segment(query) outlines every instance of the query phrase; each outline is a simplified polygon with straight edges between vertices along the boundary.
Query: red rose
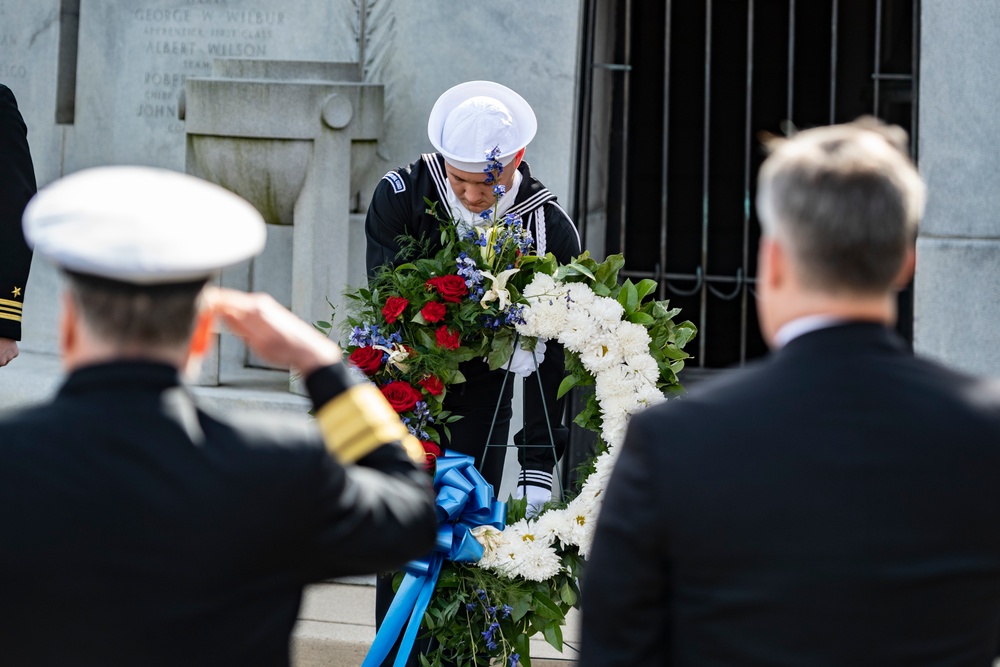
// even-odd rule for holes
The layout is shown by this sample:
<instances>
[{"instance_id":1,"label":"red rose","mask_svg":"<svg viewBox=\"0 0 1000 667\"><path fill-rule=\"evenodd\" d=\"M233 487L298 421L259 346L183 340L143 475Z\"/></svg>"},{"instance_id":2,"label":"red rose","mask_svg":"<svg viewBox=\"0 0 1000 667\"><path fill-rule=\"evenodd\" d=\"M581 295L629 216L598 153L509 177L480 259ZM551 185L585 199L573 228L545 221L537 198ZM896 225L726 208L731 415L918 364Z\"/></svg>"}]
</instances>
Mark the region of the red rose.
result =
<instances>
[{"instance_id":1,"label":"red rose","mask_svg":"<svg viewBox=\"0 0 1000 667\"><path fill-rule=\"evenodd\" d=\"M423 400L423 396L421 392L408 383L403 381L393 381L379 388L397 414L412 410L415 406L417 401Z\"/></svg>"},{"instance_id":2,"label":"red rose","mask_svg":"<svg viewBox=\"0 0 1000 667\"><path fill-rule=\"evenodd\" d=\"M439 347L448 350L454 350L459 348L461 343L461 337L459 332L453 332L446 327L448 326L441 326L436 331L436 342Z\"/></svg>"},{"instance_id":3,"label":"red rose","mask_svg":"<svg viewBox=\"0 0 1000 667\"><path fill-rule=\"evenodd\" d=\"M434 301L430 301L421 309L420 313L425 320L430 323L435 323L440 321L445 317L446 311L446 307L444 304Z\"/></svg>"},{"instance_id":4,"label":"red rose","mask_svg":"<svg viewBox=\"0 0 1000 667\"><path fill-rule=\"evenodd\" d=\"M374 348L369 346L357 348L349 354L349 361L361 371L370 376L376 373L382 367L383 352Z\"/></svg>"},{"instance_id":5,"label":"red rose","mask_svg":"<svg viewBox=\"0 0 1000 667\"><path fill-rule=\"evenodd\" d=\"M419 381L419 385L430 394L434 396L438 396L442 394L444 390L444 386L441 380L437 377L433 375L429 375L429 376Z\"/></svg>"},{"instance_id":6,"label":"red rose","mask_svg":"<svg viewBox=\"0 0 1000 667\"><path fill-rule=\"evenodd\" d=\"M429 441L420 441L424 449L425 461L424 466L424 470L433 476L435 471L437 458L442 455L441 448L434 443Z\"/></svg>"},{"instance_id":7,"label":"red rose","mask_svg":"<svg viewBox=\"0 0 1000 667\"><path fill-rule=\"evenodd\" d=\"M409 304L408 300L402 297L393 296L388 298L386 303L382 310L383 315L389 324L394 324L398 318Z\"/></svg>"},{"instance_id":8,"label":"red rose","mask_svg":"<svg viewBox=\"0 0 1000 667\"><path fill-rule=\"evenodd\" d=\"M468 289L463 278L454 274L451 274L443 276L435 277L426 281L425 285L428 289L432 289L436 290L444 301L455 303L459 303L468 293Z\"/></svg>"}]
</instances>

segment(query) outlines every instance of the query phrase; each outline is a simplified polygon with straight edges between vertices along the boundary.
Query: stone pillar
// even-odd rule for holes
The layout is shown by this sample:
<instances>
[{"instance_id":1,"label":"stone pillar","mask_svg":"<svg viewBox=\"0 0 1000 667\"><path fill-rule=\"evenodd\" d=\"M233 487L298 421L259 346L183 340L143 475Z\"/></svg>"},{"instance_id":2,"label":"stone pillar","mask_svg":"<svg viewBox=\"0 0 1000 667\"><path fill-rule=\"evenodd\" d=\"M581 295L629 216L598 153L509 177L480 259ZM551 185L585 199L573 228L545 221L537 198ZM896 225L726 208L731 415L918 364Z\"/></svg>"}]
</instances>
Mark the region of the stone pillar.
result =
<instances>
[{"instance_id":1,"label":"stone pillar","mask_svg":"<svg viewBox=\"0 0 1000 667\"><path fill-rule=\"evenodd\" d=\"M362 275L352 275L352 257L363 244L363 229L351 214L356 193L374 158L374 143L381 133L383 113L383 86L360 83L358 66L350 63L285 62L242 60L217 60L211 78L187 78L184 105L187 139L187 171L228 188L255 204L269 224L268 245L260 259L223 275L224 285L270 292L307 322L330 319L330 304L341 307L343 289L364 279ZM220 363L207 364L201 382L208 384L219 383ZM221 366L241 362L239 352L230 359L227 344L223 344Z\"/></svg>"},{"instance_id":2,"label":"stone pillar","mask_svg":"<svg viewBox=\"0 0 1000 667\"><path fill-rule=\"evenodd\" d=\"M915 285L914 343L916 351L973 374L1000 376L1000 170L1000 115L994 111L1000 104L1000 4L994 0L922 0L919 141L919 166L928 186L928 205L917 243L918 258Z\"/></svg>"}]
</instances>

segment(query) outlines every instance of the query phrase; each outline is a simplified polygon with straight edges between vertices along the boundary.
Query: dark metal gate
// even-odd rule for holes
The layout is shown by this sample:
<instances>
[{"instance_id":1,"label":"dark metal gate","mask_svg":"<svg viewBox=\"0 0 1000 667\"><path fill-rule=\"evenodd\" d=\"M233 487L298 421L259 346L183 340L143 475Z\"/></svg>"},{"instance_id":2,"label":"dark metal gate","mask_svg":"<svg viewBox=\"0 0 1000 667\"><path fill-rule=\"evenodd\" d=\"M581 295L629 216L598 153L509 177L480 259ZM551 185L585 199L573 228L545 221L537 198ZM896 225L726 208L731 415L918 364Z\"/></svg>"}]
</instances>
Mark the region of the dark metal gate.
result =
<instances>
[{"instance_id":1,"label":"dark metal gate","mask_svg":"<svg viewBox=\"0 0 1000 667\"><path fill-rule=\"evenodd\" d=\"M758 356L766 350L757 327L754 294L759 229L753 205L756 173L763 156L757 135L850 120L871 113L908 129L916 151L919 0L584 0L575 215L591 251L624 252L627 262L623 276L657 280L661 298L667 298L700 328L691 368L720 368ZM901 295L901 331L909 338L912 319L909 294Z\"/></svg>"}]
</instances>

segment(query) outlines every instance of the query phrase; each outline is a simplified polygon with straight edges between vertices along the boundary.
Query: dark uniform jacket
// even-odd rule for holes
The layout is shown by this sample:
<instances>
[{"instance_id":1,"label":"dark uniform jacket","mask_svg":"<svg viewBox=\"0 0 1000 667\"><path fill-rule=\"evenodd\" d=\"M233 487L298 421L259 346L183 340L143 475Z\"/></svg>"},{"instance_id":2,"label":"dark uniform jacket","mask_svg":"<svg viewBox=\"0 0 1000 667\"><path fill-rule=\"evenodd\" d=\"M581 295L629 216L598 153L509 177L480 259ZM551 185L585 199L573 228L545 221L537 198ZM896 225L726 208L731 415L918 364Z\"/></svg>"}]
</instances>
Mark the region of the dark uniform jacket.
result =
<instances>
[{"instance_id":1,"label":"dark uniform jacket","mask_svg":"<svg viewBox=\"0 0 1000 667\"><path fill-rule=\"evenodd\" d=\"M607 492L584 582L581 667L602 665L753 666L989 666L997 652L1000 621L1000 388L995 382L966 377L912 356L894 334L877 324L858 323L817 330L795 339L769 359L634 417Z\"/></svg>"},{"instance_id":2,"label":"dark uniform jacket","mask_svg":"<svg viewBox=\"0 0 1000 667\"><path fill-rule=\"evenodd\" d=\"M21 223L24 208L36 191L36 182L26 137L26 129L13 94L8 87L0 84L0 337L21 341L21 323L24 292L32 255L24 240Z\"/></svg>"},{"instance_id":3,"label":"dark uniform jacket","mask_svg":"<svg viewBox=\"0 0 1000 667\"><path fill-rule=\"evenodd\" d=\"M426 474L414 467L399 444L377 445L352 466L329 454L318 429L304 419L259 418L217 419L197 408L172 366L122 362L87 367L72 373L52 403L0 420L0 665L62 666L288 665L289 639L305 584L321 579L397 566L430 550L437 521ZM307 379L314 401L361 420L362 410L344 404L362 384L338 394L349 382L340 364L314 373Z\"/></svg>"},{"instance_id":4,"label":"dark uniform jacket","mask_svg":"<svg viewBox=\"0 0 1000 667\"><path fill-rule=\"evenodd\" d=\"M440 249L439 221L427 213L425 198L438 203L437 212L448 215L444 158L437 153L423 155L419 160L386 174L376 189L366 218L367 268L370 275L383 265L398 265L397 254L400 248L396 238L402 235L431 239L431 253ZM475 359L462 367L468 382L448 389L446 408L464 417L449 427L452 432L451 448L481 459L503 384L504 371L490 372L485 363ZM567 263L581 252L579 235L573 223L551 192L532 176L528 164L523 161L518 168L523 178L511 212L519 214L531 231L539 250L553 253L560 262ZM531 375L525 381L525 429L515 436L515 443L531 445L522 450L525 468L537 470L551 469L553 464L549 434L537 376ZM549 419L554 431L557 456L561 456L569 430L562 425L563 402L554 399L565 372L562 346L550 340L540 372ZM507 444L513 382L508 380L501 403L498 424L493 433L492 444ZM502 474L502 449L490 447L490 458L481 467L487 480L497 488Z\"/></svg>"}]
</instances>

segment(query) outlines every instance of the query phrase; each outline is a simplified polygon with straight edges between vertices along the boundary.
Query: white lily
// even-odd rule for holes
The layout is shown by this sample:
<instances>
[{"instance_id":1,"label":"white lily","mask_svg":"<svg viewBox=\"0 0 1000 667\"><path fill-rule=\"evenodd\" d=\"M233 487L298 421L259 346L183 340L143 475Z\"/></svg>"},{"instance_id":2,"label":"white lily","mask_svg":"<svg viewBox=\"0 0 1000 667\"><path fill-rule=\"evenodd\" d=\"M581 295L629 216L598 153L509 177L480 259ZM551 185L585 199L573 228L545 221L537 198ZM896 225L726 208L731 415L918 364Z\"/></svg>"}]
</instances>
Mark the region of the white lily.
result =
<instances>
[{"instance_id":1,"label":"white lily","mask_svg":"<svg viewBox=\"0 0 1000 667\"><path fill-rule=\"evenodd\" d=\"M405 374L408 370L408 365L403 363L407 359L412 355L404 346L394 343L391 348L378 345L372 346L376 349L388 353L388 358L387 363L395 367Z\"/></svg>"},{"instance_id":2,"label":"white lily","mask_svg":"<svg viewBox=\"0 0 1000 667\"><path fill-rule=\"evenodd\" d=\"M488 308L491 301L498 300L498 310L503 311L511 302L511 298L509 292L506 288L506 283L511 276L520 270L515 268L502 271L497 277L486 271L482 271L481 275L492 282L491 288L487 290L481 299L480 303L483 308Z\"/></svg>"}]
</instances>

